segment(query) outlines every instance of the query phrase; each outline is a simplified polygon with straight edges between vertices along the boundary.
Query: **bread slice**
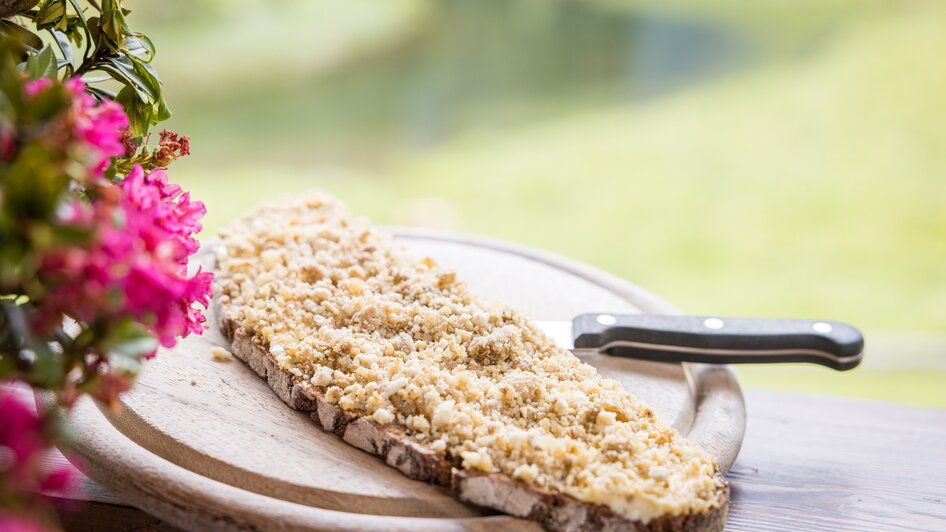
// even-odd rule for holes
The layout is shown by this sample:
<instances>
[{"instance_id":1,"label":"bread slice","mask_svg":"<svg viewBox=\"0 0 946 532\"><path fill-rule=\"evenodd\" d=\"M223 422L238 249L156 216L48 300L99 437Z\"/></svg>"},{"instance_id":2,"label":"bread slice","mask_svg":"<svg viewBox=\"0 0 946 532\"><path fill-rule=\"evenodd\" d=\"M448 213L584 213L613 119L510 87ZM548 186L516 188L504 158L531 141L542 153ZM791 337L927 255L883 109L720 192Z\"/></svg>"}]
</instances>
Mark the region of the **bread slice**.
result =
<instances>
[{"instance_id":1,"label":"bread slice","mask_svg":"<svg viewBox=\"0 0 946 532\"><path fill-rule=\"evenodd\" d=\"M218 316L235 354L268 382L277 395L292 408L308 413L315 422L353 446L378 456L411 478L450 487L459 499L539 522L549 530L722 530L728 509L728 485L721 479L714 458L661 422L646 405L554 343L515 310L478 300L455 276L427 259L416 259L365 220L352 217L333 198L320 194L265 207L244 217L222 232L216 284Z\"/></svg>"}]
</instances>

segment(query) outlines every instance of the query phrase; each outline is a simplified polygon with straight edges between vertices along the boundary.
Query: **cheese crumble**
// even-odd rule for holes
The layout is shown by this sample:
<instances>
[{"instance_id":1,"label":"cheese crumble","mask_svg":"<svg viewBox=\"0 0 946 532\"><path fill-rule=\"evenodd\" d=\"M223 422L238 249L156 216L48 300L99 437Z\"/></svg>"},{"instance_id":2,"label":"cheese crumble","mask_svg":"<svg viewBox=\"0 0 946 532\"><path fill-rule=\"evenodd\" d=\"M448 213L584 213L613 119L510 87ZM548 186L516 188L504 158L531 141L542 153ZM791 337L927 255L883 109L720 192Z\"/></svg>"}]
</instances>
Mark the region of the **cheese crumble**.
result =
<instances>
[{"instance_id":1,"label":"cheese crumble","mask_svg":"<svg viewBox=\"0 0 946 532\"><path fill-rule=\"evenodd\" d=\"M606 505L631 519L646 521L658 515L700 513L716 507L720 483L714 458L656 418L653 411L620 386L554 343L531 322L512 309L477 299L457 277L428 258L415 258L365 219L353 217L332 197L320 193L268 206L240 219L222 232L222 245L217 251L216 289L222 308L273 354L278 366L343 410L383 424L394 424L429 448L444 452L466 470L503 474L541 488L556 490L584 502Z\"/></svg>"}]
</instances>

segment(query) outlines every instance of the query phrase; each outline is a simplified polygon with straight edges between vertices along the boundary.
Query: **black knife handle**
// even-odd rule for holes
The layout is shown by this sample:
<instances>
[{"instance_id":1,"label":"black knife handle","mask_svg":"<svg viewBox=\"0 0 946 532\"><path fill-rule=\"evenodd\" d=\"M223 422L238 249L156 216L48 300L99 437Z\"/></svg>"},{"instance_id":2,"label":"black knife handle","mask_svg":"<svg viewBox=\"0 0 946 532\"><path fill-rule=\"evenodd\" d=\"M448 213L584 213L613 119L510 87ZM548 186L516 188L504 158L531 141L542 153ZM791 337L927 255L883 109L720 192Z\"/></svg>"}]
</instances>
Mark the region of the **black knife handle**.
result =
<instances>
[{"instance_id":1,"label":"black knife handle","mask_svg":"<svg viewBox=\"0 0 946 532\"><path fill-rule=\"evenodd\" d=\"M737 318L725 317L662 315L582 314L573 319L573 331L576 349L592 349L614 356L668 362L689 362L725 364L805 362L818 364L842 371L854 368L861 362L864 343L863 335L854 327L841 322L791 319Z\"/></svg>"}]
</instances>

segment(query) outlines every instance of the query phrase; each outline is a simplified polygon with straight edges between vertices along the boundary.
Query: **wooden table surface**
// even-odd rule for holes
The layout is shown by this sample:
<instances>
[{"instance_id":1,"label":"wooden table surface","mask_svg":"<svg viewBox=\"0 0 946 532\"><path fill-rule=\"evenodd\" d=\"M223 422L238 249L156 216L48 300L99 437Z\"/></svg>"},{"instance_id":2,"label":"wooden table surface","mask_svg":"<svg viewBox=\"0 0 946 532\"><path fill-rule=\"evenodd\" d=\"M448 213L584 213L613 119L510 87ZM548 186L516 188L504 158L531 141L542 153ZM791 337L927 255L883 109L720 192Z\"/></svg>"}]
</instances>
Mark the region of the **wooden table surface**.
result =
<instances>
[{"instance_id":1,"label":"wooden table surface","mask_svg":"<svg viewBox=\"0 0 946 532\"><path fill-rule=\"evenodd\" d=\"M727 531L786 530L935 530L946 531L946 410L911 407L871 401L749 389L745 393L748 410L748 427L742 449L729 477L732 487L732 501ZM68 530L176 530L157 519L121 503L119 494L113 495L88 480L88 502L80 512L63 517Z\"/></svg>"}]
</instances>

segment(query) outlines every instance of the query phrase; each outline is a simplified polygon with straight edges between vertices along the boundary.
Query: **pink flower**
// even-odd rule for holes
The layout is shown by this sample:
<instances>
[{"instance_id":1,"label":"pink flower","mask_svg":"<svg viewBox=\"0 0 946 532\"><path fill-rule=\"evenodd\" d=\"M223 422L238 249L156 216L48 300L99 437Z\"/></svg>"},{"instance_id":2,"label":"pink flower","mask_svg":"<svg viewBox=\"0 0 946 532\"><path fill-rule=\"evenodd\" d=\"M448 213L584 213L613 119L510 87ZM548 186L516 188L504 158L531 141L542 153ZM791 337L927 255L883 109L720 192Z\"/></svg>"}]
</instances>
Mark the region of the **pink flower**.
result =
<instances>
[{"instance_id":1,"label":"pink flower","mask_svg":"<svg viewBox=\"0 0 946 532\"><path fill-rule=\"evenodd\" d=\"M110 100L98 101L86 92L84 84L78 76L64 82L63 86L73 100L67 120L71 127L73 136L90 152L89 157L93 175L100 176L108 166L111 157L125 155L125 145L122 138L123 131L129 128L129 120L120 104ZM24 84L24 90L28 97L33 97L51 87L54 82L49 78L44 77Z\"/></svg>"},{"instance_id":2,"label":"pink flower","mask_svg":"<svg viewBox=\"0 0 946 532\"><path fill-rule=\"evenodd\" d=\"M8 161L14 156L16 149L16 131L12 125L0 121L0 161Z\"/></svg>"},{"instance_id":3,"label":"pink flower","mask_svg":"<svg viewBox=\"0 0 946 532\"><path fill-rule=\"evenodd\" d=\"M142 237L146 239L150 247L156 249L161 247L163 243L170 241L164 249L182 266L186 266L187 258L198 250L199 245L192 235L200 231L202 227L200 221L206 212L204 203L191 201L189 193L184 193L178 185L168 183L166 171L159 169L145 175L141 167L136 165L131 172L120 185L122 192L122 203L126 211L134 211L150 214L133 220L141 223L138 228Z\"/></svg>"},{"instance_id":4,"label":"pink flower","mask_svg":"<svg viewBox=\"0 0 946 532\"><path fill-rule=\"evenodd\" d=\"M193 235L201 229L200 219L206 211L203 203L194 201L176 185L168 183L166 173L160 169L146 174L137 164L118 188L100 188L100 195L90 209L77 202L64 214L70 223L96 229L97 236L90 246L60 249L45 257L41 269L45 283L52 287L44 307L54 313L47 320L55 320L58 315L65 314L88 323L101 319L133 318L146 325L165 347L176 344L176 338L202 332L205 317L195 304L207 309L211 296L212 273L199 271L192 275L187 272L188 259L198 250L199 244Z\"/></svg>"},{"instance_id":5,"label":"pink flower","mask_svg":"<svg viewBox=\"0 0 946 532\"><path fill-rule=\"evenodd\" d=\"M37 415L28 407L22 403L10 392L4 388L0 388L0 419L5 420L0 426L0 447L8 449L12 456L12 462L11 471L17 471L17 467L27 461L39 450L45 447L44 440L42 436L42 424Z\"/></svg>"},{"instance_id":6,"label":"pink flower","mask_svg":"<svg viewBox=\"0 0 946 532\"><path fill-rule=\"evenodd\" d=\"M47 77L44 77L28 82L24 87L26 94L31 97L35 96L46 89L52 85L52 80Z\"/></svg>"},{"instance_id":7,"label":"pink flower","mask_svg":"<svg viewBox=\"0 0 946 532\"><path fill-rule=\"evenodd\" d=\"M108 166L110 158L125 154L125 148L122 138L122 131L129 128L129 120L122 107L114 101L106 100L99 102L85 91L85 85L77 76L66 81L64 85L74 98L73 108L74 134L90 148L94 155L92 164L95 175L100 175Z\"/></svg>"},{"instance_id":8,"label":"pink flower","mask_svg":"<svg viewBox=\"0 0 946 532\"><path fill-rule=\"evenodd\" d=\"M207 308L211 295L212 273L198 272L193 276L187 277L188 258L198 250L199 244L193 235L201 230L200 220L207 211L202 202L194 201L176 185L168 183L165 171L156 170L146 175L138 164L132 171L119 186L122 192L121 205L126 217L121 235L136 235L139 243L149 260L132 264L124 283L125 304L127 312L146 320L152 315L155 320L152 329L164 347L173 346L177 336L186 336L190 333L201 334L205 316L193 306L196 302Z\"/></svg>"},{"instance_id":9,"label":"pink flower","mask_svg":"<svg viewBox=\"0 0 946 532\"><path fill-rule=\"evenodd\" d=\"M20 492L45 493L65 495L71 493L77 488L75 476L72 469L67 467L51 469L43 465L43 456L52 448L48 431L47 422L0 384L0 417L3 421L0 425L0 494L10 489Z\"/></svg>"},{"instance_id":10,"label":"pink flower","mask_svg":"<svg viewBox=\"0 0 946 532\"><path fill-rule=\"evenodd\" d=\"M6 515L0 514L0 532L46 532L53 529L43 525L33 520L26 516Z\"/></svg>"}]
</instances>

